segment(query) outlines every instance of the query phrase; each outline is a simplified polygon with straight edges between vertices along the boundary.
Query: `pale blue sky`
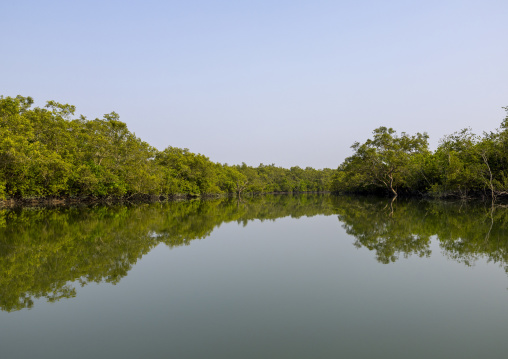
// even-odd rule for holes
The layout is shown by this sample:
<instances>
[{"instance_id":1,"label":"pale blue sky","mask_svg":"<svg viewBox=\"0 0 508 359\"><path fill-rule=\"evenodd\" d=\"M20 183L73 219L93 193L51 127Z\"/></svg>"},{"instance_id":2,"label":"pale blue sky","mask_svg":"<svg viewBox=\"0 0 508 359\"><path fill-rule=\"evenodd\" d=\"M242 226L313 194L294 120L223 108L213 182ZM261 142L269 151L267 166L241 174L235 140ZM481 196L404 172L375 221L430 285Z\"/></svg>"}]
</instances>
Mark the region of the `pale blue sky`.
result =
<instances>
[{"instance_id":1,"label":"pale blue sky","mask_svg":"<svg viewBox=\"0 0 508 359\"><path fill-rule=\"evenodd\" d=\"M244 162L253 165L274 163L286 167L297 165L336 168L351 152L350 145L355 141L364 141L376 127L383 125L410 133L428 131L433 148L444 135L468 126L478 133L496 129L506 114L500 107L508 105L508 0L376 1L127 1L4 1L0 2L0 35L2 46L0 57L0 94L32 96L40 106L50 100L76 105L78 113L94 119L114 110L136 135L160 149L170 146L185 147L208 156L214 161L233 164Z\"/></svg>"}]
</instances>

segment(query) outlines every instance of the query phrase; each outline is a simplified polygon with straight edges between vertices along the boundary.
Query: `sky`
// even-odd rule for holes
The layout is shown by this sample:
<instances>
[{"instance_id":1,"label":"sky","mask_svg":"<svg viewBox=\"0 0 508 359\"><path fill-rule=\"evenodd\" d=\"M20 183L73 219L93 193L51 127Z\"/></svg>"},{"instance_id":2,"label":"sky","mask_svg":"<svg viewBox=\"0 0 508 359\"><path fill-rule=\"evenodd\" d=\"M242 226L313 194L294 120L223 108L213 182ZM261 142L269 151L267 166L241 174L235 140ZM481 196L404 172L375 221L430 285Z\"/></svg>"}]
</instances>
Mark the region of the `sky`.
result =
<instances>
[{"instance_id":1,"label":"sky","mask_svg":"<svg viewBox=\"0 0 508 359\"><path fill-rule=\"evenodd\" d=\"M49 100L75 105L79 114L94 120L114 110L137 136L161 150L169 146L185 148L205 155L215 162L256 166L261 163L289 167L336 168L352 151L350 147L355 141L364 142L378 126L392 127L400 133L428 132L433 150L442 137L469 126L477 134L497 129L507 113L501 108L508 105L508 0L436 0L275 1L172 0L162 1L4 1L0 2L0 96L32 96L39 107Z\"/></svg>"}]
</instances>

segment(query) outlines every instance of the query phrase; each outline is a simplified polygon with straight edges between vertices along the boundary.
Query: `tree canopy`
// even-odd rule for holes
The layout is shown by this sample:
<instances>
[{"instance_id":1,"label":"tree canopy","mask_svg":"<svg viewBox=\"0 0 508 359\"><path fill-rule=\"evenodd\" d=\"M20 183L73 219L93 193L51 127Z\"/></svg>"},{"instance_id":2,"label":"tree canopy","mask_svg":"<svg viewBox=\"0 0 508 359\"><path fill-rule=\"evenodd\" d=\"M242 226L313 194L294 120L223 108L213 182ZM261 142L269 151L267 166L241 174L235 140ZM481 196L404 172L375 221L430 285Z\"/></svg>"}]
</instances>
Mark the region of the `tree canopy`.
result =
<instances>
[{"instance_id":1,"label":"tree canopy","mask_svg":"<svg viewBox=\"0 0 508 359\"><path fill-rule=\"evenodd\" d=\"M508 112L499 129L479 136L466 129L444 137L435 151L429 151L427 133L411 135L404 133L398 134L393 128L381 127L374 130L372 138L363 143L355 142L352 146L354 153L334 170L293 167L288 169L271 164L254 167L244 164L230 165L213 162L205 155L170 146L160 151L130 132L117 113L113 112L92 120L76 115L74 106L49 100L44 108L34 107L32 97L0 97L0 199L65 198L130 198L134 196L195 196L234 193L238 194L249 193L333 191L339 193L384 193L392 196L407 195L455 196L465 198L472 196L488 196L493 199L508 194Z\"/></svg>"},{"instance_id":2,"label":"tree canopy","mask_svg":"<svg viewBox=\"0 0 508 359\"><path fill-rule=\"evenodd\" d=\"M58 197L95 198L121 197L126 198L138 195L166 196L183 195L205 195L209 194L323 191L327 189L332 170L301 169L297 167L286 169L273 165L255 167L214 163L205 155L193 153L189 150L169 146L161 152L134 135L114 111L91 121L82 116L75 116L75 106L48 101L44 108L33 107L33 98L19 96L14 97L0 97L0 199L10 198L15 199Z\"/></svg>"},{"instance_id":3,"label":"tree canopy","mask_svg":"<svg viewBox=\"0 0 508 359\"><path fill-rule=\"evenodd\" d=\"M465 129L444 137L435 151L431 152L428 147L428 134L420 133L411 136L403 132L399 137L393 128L379 127L373 131L373 138L361 144L357 142L353 144L354 154L346 159L333 174L330 184L331 190L335 192L364 193L387 193L395 197L401 193L406 194L429 195L439 197L453 196L465 198L473 196L486 196L494 198L508 194L508 107L506 107L507 115L498 130L478 136L472 133L470 129Z\"/></svg>"}]
</instances>

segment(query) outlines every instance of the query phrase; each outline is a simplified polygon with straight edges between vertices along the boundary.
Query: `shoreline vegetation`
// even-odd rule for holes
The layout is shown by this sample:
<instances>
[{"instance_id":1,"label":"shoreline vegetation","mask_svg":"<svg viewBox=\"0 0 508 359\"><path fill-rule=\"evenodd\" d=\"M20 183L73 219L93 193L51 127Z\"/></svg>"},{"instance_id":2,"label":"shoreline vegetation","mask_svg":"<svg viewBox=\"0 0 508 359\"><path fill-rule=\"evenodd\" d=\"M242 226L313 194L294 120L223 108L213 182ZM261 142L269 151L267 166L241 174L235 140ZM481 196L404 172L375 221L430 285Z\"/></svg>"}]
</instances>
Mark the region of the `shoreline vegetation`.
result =
<instances>
[{"instance_id":1,"label":"shoreline vegetation","mask_svg":"<svg viewBox=\"0 0 508 359\"><path fill-rule=\"evenodd\" d=\"M435 152L428 149L428 135L424 133L398 135L392 128L380 127L373 131L373 137L362 144L355 142L352 147L354 153L335 169L321 169L293 167L289 168L261 164L257 167L214 163L206 156L170 146L160 151L135 136L113 111L100 119L89 120L82 116L75 116L75 106L48 101L44 108L34 107L32 97L0 97L0 206L35 204L83 203L144 201L252 194L321 192L388 195L394 198L398 196L419 196L441 198L488 198L493 200L508 195L508 111L498 130L478 136L466 129L444 137Z\"/></svg>"},{"instance_id":2,"label":"shoreline vegetation","mask_svg":"<svg viewBox=\"0 0 508 359\"><path fill-rule=\"evenodd\" d=\"M427 133L412 135L403 133L399 136L393 128L379 127L373 131L373 137L362 144L356 142L351 146L355 153L344 160L332 177L329 187L332 192L391 194L395 199L398 195L443 198L490 198L493 202L499 197L508 195L508 107L503 107L507 114L499 129L479 136L472 133L470 129L464 129L442 138L436 150L432 152L429 150Z\"/></svg>"},{"instance_id":3,"label":"shoreline vegetation","mask_svg":"<svg viewBox=\"0 0 508 359\"><path fill-rule=\"evenodd\" d=\"M110 196L106 197L57 197L27 198L15 199L13 198L0 200L0 209L13 209L19 207L28 207L32 208L45 207L57 207L78 206L82 205L87 206L103 205L142 204L147 204L159 202L173 202L199 200L223 200L235 198L241 201L245 199L250 199L265 196L302 195L330 195L331 191L311 191L295 192L273 192L253 193L249 192L238 197L237 193L223 193L196 195L182 194L160 195L145 195L141 194L128 197L114 197Z\"/></svg>"},{"instance_id":4,"label":"shoreline vegetation","mask_svg":"<svg viewBox=\"0 0 508 359\"><path fill-rule=\"evenodd\" d=\"M101 202L118 199L129 200L136 198L174 198L252 193L295 192L324 192L334 171L330 169L317 170L310 167L303 169L296 166L289 169L261 164L257 167L214 163L206 156L170 146L160 151L135 136L119 118L115 112L106 115L101 119L88 120L83 116L75 117L75 106L48 101L44 108L33 107L33 98L19 96L14 97L0 97L0 202L13 203L58 201L79 202Z\"/></svg>"}]
</instances>

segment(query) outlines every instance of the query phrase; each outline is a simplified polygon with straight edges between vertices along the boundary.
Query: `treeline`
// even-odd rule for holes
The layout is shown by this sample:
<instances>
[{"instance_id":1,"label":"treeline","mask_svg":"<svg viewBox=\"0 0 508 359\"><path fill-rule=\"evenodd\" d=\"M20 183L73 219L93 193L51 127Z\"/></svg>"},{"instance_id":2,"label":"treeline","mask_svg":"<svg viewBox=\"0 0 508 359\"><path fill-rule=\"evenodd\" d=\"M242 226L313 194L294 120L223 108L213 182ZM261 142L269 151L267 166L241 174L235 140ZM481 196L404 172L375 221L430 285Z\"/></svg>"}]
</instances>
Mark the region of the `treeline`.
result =
<instances>
[{"instance_id":1,"label":"treeline","mask_svg":"<svg viewBox=\"0 0 508 359\"><path fill-rule=\"evenodd\" d=\"M339 193L371 193L397 195L428 195L436 197L456 197L487 196L493 198L508 194L508 111L498 130L478 136L466 129L443 138L435 152L428 149L428 135L424 133L398 135L392 128L380 127L374 130L372 139L353 145L354 154L346 159L336 170L293 167L289 169L261 164L257 167L214 163L206 156L170 146L161 152L132 134L114 111L100 119L88 120L83 116L75 117L75 106L48 101L45 108L33 107L33 98L20 96L14 97L0 97L0 199L61 198L128 198L139 195L162 196L189 195L194 196L211 194L328 191Z\"/></svg>"},{"instance_id":2,"label":"treeline","mask_svg":"<svg viewBox=\"0 0 508 359\"><path fill-rule=\"evenodd\" d=\"M485 133L481 136L473 134L469 128L444 137L435 151L430 151L428 147L428 135L419 133L412 136L405 133L398 135L392 128L380 127L373 131L373 138L361 144L357 142L352 146L354 153L341 164L333 176L330 187L333 192L346 193L388 193L395 197L399 194L414 195L430 195L436 197L447 197L452 196L464 198L475 196L486 196L494 199L498 196L508 194L508 108L506 106L507 116L502 122L500 128L493 132Z\"/></svg>"},{"instance_id":3,"label":"treeline","mask_svg":"<svg viewBox=\"0 0 508 359\"><path fill-rule=\"evenodd\" d=\"M237 193L297 192L326 190L333 171L329 169L318 170L308 167L304 169L297 167L286 169L271 164L252 167L245 164L232 166L213 162L206 156L193 153L186 149L169 147L161 152L132 134L114 111L101 119L87 120L84 116L74 117L75 106L48 101L45 108L33 107L33 99L29 97L0 97L0 199L10 198L15 199L58 197L91 197L95 198L116 197L130 197L138 195L149 195L162 196Z\"/></svg>"}]
</instances>

